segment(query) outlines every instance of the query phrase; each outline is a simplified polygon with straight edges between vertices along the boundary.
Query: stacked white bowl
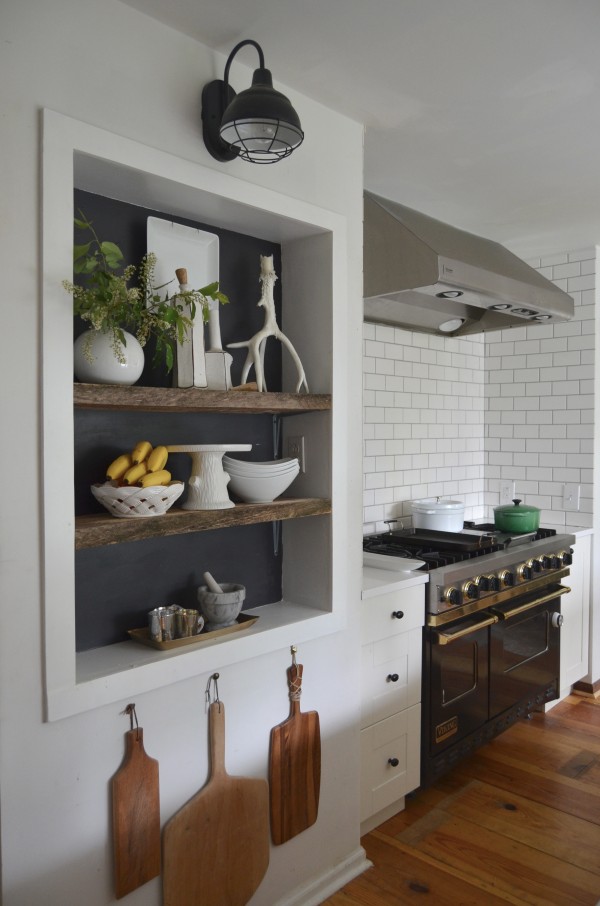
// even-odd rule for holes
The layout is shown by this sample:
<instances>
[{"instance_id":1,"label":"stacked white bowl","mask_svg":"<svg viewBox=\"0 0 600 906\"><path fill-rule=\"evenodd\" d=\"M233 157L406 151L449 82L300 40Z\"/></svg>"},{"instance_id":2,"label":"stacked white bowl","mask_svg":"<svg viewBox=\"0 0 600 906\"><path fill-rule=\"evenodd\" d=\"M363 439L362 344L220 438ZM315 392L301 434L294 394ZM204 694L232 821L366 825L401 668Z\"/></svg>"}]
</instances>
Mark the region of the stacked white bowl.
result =
<instances>
[{"instance_id":1,"label":"stacked white bowl","mask_svg":"<svg viewBox=\"0 0 600 906\"><path fill-rule=\"evenodd\" d=\"M288 458L275 460L267 462L252 462L239 460L223 455L223 467L230 477L229 488L233 493L243 501L251 503L260 503L271 502L281 495L289 486L300 472L298 458Z\"/></svg>"}]
</instances>

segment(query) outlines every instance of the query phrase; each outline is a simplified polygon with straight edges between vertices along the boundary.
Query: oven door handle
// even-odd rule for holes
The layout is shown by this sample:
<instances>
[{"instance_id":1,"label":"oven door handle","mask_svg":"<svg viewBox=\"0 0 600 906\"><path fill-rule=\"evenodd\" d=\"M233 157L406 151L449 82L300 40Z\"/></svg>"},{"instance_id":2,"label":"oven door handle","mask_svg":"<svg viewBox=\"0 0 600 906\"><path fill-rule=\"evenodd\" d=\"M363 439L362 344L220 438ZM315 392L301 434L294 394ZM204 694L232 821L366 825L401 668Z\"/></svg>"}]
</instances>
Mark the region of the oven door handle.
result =
<instances>
[{"instance_id":1,"label":"oven door handle","mask_svg":"<svg viewBox=\"0 0 600 906\"><path fill-rule=\"evenodd\" d=\"M571 591L570 587L559 585L552 592L537 598L533 601L524 604L507 611L493 610L501 620L508 620L515 616L541 605L549 602L566 593Z\"/></svg>"},{"instance_id":2,"label":"oven door handle","mask_svg":"<svg viewBox=\"0 0 600 906\"><path fill-rule=\"evenodd\" d=\"M433 634L433 639L435 643L442 645L446 645L486 627L496 624L499 620L498 615L493 615L475 624L471 624L463 628L453 632L443 631L438 631Z\"/></svg>"}]
</instances>

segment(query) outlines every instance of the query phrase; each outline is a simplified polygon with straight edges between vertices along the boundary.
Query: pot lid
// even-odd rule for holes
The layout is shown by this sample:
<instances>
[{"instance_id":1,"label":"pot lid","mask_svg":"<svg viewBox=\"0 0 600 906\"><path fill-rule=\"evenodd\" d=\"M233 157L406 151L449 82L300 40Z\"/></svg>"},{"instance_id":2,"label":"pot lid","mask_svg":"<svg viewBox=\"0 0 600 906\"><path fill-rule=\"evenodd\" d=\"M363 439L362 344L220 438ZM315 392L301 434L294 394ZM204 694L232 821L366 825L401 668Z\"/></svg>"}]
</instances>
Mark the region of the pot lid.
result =
<instances>
[{"instance_id":1,"label":"pot lid","mask_svg":"<svg viewBox=\"0 0 600 906\"><path fill-rule=\"evenodd\" d=\"M416 500L411 502L411 508L421 513L430 514L439 514L463 511L465 505L460 501L435 497Z\"/></svg>"},{"instance_id":2,"label":"pot lid","mask_svg":"<svg viewBox=\"0 0 600 906\"><path fill-rule=\"evenodd\" d=\"M513 515L540 514L540 508L530 505L523 505L521 499L514 499L512 503L496 507L494 507L494 513L505 514L515 516Z\"/></svg>"}]
</instances>

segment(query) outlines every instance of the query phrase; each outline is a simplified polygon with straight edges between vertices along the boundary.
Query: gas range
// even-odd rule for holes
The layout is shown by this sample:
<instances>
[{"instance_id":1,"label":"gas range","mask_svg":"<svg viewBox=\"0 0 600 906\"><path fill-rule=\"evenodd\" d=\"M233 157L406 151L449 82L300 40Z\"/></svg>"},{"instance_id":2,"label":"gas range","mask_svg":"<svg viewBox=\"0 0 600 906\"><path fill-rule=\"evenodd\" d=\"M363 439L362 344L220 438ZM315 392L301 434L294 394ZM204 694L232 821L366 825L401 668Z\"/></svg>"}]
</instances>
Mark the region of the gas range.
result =
<instances>
[{"instance_id":1,"label":"gas range","mask_svg":"<svg viewBox=\"0 0 600 906\"><path fill-rule=\"evenodd\" d=\"M517 536L496 532L492 524L465 523L463 531L455 533L414 530L396 530L364 537L362 550L382 557L398 557L421 561L420 571L429 573L429 581L426 590L427 625L438 626L530 592L536 592L568 575L573 553L570 547L576 542L573 535L559 534L553 529L540 528L537 532Z\"/></svg>"}]
</instances>

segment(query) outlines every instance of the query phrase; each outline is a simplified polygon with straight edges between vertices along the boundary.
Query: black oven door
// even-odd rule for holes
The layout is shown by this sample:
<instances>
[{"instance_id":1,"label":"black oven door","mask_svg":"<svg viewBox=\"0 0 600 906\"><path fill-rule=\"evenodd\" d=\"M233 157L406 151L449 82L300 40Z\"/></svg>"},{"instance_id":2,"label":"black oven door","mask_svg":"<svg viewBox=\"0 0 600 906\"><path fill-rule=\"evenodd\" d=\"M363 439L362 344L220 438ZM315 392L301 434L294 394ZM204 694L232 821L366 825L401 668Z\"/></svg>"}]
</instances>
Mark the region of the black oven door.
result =
<instances>
[{"instance_id":1,"label":"black oven door","mask_svg":"<svg viewBox=\"0 0 600 906\"><path fill-rule=\"evenodd\" d=\"M488 717L488 677L489 627L499 619L494 615L485 614L468 617L442 629L428 629L428 648L429 663L426 667L429 688L423 688L427 698L426 709L429 713L427 723L429 756L434 757L484 725Z\"/></svg>"},{"instance_id":2,"label":"black oven door","mask_svg":"<svg viewBox=\"0 0 600 906\"><path fill-rule=\"evenodd\" d=\"M532 706L557 697L559 689L560 657L560 627L562 620L560 609L560 596L571 589L558 585L492 608L500 620L490 629L490 717L494 717L519 702L526 702L528 709Z\"/></svg>"}]
</instances>

